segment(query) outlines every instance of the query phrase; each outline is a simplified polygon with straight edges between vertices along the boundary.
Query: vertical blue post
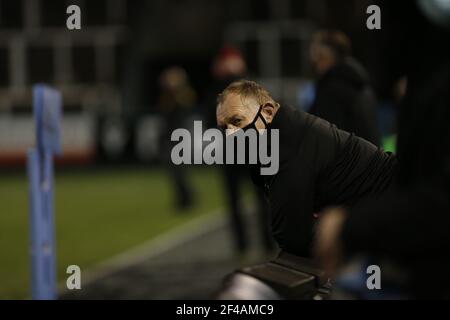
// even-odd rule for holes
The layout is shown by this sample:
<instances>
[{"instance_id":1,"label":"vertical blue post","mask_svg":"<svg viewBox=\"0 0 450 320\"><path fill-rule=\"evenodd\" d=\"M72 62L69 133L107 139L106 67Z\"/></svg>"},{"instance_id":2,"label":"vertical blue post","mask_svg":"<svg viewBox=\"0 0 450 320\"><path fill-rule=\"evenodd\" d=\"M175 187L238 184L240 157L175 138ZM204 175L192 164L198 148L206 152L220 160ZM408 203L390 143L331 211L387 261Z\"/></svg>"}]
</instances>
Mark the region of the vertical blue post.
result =
<instances>
[{"instance_id":1,"label":"vertical blue post","mask_svg":"<svg viewBox=\"0 0 450 320\"><path fill-rule=\"evenodd\" d=\"M29 150L27 162L29 185L30 242L31 268L31 290L33 299L56 299L55 244L54 237L54 213L53 184L53 156L61 152L60 139L60 124L62 99L60 93L56 90L43 85L34 85L33 90L33 107L36 129L36 148Z\"/></svg>"}]
</instances>

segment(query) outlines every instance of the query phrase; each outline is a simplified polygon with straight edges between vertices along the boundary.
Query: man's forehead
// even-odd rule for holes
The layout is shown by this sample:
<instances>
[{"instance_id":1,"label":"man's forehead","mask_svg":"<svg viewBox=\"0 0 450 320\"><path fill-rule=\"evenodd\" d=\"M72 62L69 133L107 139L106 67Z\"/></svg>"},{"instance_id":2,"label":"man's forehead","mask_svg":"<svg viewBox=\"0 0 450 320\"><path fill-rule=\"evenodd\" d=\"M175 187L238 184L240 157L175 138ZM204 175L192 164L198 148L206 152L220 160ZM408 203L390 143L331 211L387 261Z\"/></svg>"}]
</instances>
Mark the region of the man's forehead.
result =
<instances>
[{"instance_id":1,"label":"man's forehead","mask_svg":"<svg viewBox=\"0 0 450 320\"><path fill-rule=\"evenodd\" d=\"M217 114L218 116L223 118L228 117L234 114L242 112L245 107L245 106L237 104L220 104L217 110Z\"/></svg>"},{"instance_id":2,"label":"man's forehead","mask_svg":"<svg viewBox=\"0 0 450 320\"><path fill-rule=\"evenodd\" d=\"M234 93L230 93L226 95L224 100L222 104L222 106L231 107L229 106L237 107L241 107L245 105L247 99L238 94Z\"/></svg>"},{"instance_id":3,"label":"man's forehead","mask_svg":"<svg viewBox=\"0 0 450 320\"><path fill-rule=\"evenodd\" d=\"M224 100L218 107L218 114L221 113L237 112L245 110L254 103L256 103L253 98L248 97L246 98L238 94L231 93L226 96Z\"/></svg>"},{"instance_id":4,"label":"man's forehead","mask_svg":"<svg viewBox=\"0 0 450 320\"><path fill-rule=\"evenodd\" d=\"M244 112L245 106L242 100L239 96L234 95L231 97L227 97L231 95L228 95L224 100L222 103L217 106L217 119L221 122L225 122L232 117L243 112Z\"/></svg>"}]
</instances>

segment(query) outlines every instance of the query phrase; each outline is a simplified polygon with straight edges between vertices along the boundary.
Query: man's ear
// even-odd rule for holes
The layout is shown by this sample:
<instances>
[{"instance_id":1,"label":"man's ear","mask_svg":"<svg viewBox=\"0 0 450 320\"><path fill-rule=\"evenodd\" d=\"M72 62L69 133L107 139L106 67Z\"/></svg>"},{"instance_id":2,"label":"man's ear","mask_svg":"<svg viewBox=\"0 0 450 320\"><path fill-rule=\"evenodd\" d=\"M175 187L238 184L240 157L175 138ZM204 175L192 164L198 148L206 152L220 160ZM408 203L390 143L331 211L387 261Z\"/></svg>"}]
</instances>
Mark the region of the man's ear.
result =
<instances>
[{"instance_id":1,"label":"man's ear","mask_svg":"<svg viewBox=\"0 0 450 320\"><path fill-rule=\"evenodd\" d=\"M263 105L262 110L261 112L264 117L265 118L267 123L271 123L276 112L275 104L273 103L267 103Z\"/></svg>"}]
</instances>

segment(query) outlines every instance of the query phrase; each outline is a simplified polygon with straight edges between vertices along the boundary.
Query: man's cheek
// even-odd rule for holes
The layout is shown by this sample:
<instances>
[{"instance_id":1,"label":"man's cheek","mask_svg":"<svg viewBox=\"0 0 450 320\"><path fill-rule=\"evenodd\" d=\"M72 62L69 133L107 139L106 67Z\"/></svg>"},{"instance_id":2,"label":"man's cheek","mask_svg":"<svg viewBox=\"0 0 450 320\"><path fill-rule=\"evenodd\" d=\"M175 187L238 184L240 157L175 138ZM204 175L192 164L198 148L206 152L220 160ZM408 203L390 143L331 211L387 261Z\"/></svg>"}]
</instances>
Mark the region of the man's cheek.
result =
<instances>
[{"instance_id":1,"label":"man's cheek","mask_svg":"<svg viewBox=\"0 0 450 320\"><path fill-rule=\"evenodd\" d=\"M227 137L234 134L236 132L241 128L233 127L235 128L230 128L225 130L225 133Z\"/></svg>"}]
</instances>

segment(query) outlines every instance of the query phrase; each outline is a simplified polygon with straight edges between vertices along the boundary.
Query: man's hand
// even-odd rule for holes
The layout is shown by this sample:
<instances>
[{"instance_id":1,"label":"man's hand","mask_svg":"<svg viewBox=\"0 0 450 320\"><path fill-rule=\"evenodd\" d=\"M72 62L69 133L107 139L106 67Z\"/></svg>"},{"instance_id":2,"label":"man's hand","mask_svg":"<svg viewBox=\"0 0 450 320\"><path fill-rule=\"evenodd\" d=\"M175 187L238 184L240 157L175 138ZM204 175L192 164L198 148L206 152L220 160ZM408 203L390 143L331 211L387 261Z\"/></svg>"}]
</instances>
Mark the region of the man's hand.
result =
<instances>
[{"instance_id":1,"label":"man's hand","mask_svg":"<svg viewBox=\"0 0 450 320\"><path fill-rule=\"evenodd\" d=\"M336 207L325 210L320 216L320 219L317 227L315 245L314 249L315 255L328 277L332 277L340 263L342 258L342 245L339 237L346 214L344 209Z\"/></svg>"}]
</instances>

